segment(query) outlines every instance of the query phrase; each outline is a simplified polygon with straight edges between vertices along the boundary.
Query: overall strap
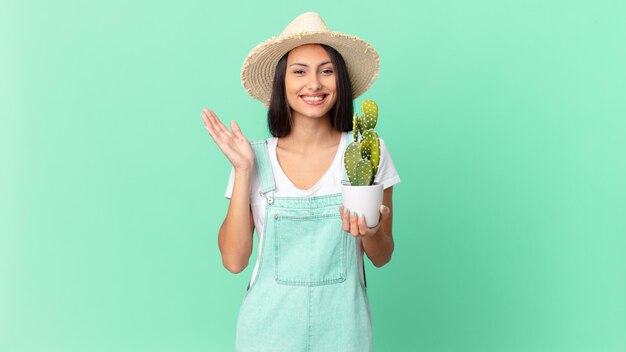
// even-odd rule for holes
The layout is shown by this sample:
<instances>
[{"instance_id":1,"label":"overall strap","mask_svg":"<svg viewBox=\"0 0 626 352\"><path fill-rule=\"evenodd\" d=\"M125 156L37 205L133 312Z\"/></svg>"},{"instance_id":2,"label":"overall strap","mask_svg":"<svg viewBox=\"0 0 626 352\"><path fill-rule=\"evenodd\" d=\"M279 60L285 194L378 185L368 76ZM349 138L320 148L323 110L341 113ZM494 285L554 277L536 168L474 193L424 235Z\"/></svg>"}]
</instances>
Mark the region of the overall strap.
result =
<instances>
[{"instance_id":1,"label":"overall strap","mask_svg":"<svg viewBox=\"0 0 626 352\"><path fill-rule=\"evenodd\" d=\"M266 198L269 204L273 204L273 197L270 195L265 195L269 192L274 191L276 187L268 151L267 140L257 141L251 143L251 146L255 155L255 165L260 182L260 194Z\"/></svg>"}]
</instances>

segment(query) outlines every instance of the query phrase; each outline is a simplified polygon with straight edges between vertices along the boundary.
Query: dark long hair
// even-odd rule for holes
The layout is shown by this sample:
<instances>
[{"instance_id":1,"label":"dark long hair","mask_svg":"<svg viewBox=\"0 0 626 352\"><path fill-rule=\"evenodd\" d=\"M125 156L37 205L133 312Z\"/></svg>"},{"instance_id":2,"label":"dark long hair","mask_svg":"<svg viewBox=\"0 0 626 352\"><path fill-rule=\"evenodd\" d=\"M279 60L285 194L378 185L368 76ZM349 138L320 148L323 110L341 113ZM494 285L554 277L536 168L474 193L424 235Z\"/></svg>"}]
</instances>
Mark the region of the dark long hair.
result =
<instances>
[{"instance_id":1,"label":"dark long hair","mask_svg":"<svg viewBox=\"0 0 626 352\"><path fill-rule=\"evenodd\" d=\"M330 57L334 67L336 82L337 99L334 106L329 111L331 126L341 132L352 131L352 120L354 112L352 94L352 88L346 65L342 56L333 48L323 44L319 44L326 50ZM270 133L275 137L282 137L288 135L292 129L290 108L287 100L285 84L288 52L279 61L276 67L268 112L268 125Z\"/></svg>"}]
</instances>

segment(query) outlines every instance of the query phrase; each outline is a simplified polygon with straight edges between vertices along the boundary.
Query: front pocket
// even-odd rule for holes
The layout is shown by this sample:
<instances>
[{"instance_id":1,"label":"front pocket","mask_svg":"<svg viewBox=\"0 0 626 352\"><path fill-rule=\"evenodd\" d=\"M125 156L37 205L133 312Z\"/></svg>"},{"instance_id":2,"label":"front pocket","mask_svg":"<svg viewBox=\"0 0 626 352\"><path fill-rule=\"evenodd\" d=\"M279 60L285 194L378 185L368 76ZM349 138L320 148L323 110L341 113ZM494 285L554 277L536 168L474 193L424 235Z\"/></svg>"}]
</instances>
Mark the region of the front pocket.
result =
<instances>
[{"instance_id":1,"label":"front pocket","mask_svg":"<svg viewBox=\"0 0 626 352\"><path fill-rule=\"evenodd\" d=\"M305 216L293 216L276 214L274 224L276 237L275 246L275 279L277 283L285 285L314 286L333 284L345 281L346 277L346 264L348 236L342 229L342 223L340 215L333 214Z\"/></svg>"}]
</instances>

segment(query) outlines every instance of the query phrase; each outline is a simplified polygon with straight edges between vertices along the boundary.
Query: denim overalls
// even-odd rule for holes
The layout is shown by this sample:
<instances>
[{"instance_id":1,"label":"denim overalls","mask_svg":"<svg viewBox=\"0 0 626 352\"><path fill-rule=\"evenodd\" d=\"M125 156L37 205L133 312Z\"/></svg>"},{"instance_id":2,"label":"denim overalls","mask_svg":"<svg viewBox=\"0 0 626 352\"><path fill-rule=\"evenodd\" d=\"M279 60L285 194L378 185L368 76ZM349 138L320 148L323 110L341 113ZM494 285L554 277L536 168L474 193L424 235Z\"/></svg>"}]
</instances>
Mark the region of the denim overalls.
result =
<instances>
[{"instance_id":1,"label":"denim overalls","mask_svg":"<svg viewBox=\"0 0 626 352\"><path fill-rule=\"evenodd\" d=\"M360 352L372 350L372 335L369 305L365 284L362 280L357 255L363 255L359 250L360 240L343 231L339 207L342 203L342 193L313 197L274 197L275 184L266 141L252 142L262 194L266 199L266 208L261 260L255 281L249 286L241 307L237 325L235 349L242 352L257 351L287 352L308 351L323 351Z\"/></svg>"}]
</instances>

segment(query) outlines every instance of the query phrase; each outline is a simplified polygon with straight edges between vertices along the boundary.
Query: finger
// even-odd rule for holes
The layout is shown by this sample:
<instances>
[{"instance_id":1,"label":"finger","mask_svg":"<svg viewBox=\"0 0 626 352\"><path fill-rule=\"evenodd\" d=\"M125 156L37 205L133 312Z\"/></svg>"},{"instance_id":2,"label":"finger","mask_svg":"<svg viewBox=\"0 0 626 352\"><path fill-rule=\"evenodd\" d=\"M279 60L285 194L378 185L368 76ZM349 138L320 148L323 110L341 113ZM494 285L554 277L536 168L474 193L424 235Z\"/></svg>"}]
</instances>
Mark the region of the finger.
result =
<instances>
[{"instance_id":1,"label":"finger","mask_svg":"<svg viewBox=\"0 0 626 352\"><path fill-rule=\"evenodd\" d=\"M203 109L202 112L201 117L202 115L203 122L204 120L205 125L209 123L207 113L207 109Z\"/></svg>"},{"instance_id":2,"label":"finger","mask_svg":"<svg viewBox=\"0 0 626 352\"><path fill-rule=\"evenodd\" d=\"M214 127L221 133L223 133L228 136L232 133L224 126L224 125L213 111L209 109L207 109L208 111L208 115Z\"/></svg>"},{"instance_id":3,"label":"finger","mask_svg":"<svg viewBox=\"0 0 626 352\"><path fill-rule=\"evenodd\" d=\"M217 126L214 121L211 117L210 112L210 110L204 108L203 112L202 117L205 123L206 128L216 137L220 134L220 130L218 130Z\"/></svg>"},{"instance_id":4,"label":"finger","mask_svg":"<svg viewBox=\"0 0 626 352\"><path fill-rule=\"evenodd\" d=\"M219 140L218 142L222 148L230 148L233 140L233 135L221 122L215 113L210 110L208 116L214 130Z\"/></svg>"},{"instance_id":5,"label":"finger","mask_svg":"<svg viewBox=\"0 0 626 352\"><path fill-rule=\"evenodd\" d=\"M217 133L210 120L209 119L208 115L205 113L203 113L202 116L203 122L204 120L205 127L209 133L211 137L215 140L218 138L217 135Z\"/></svg>"},{"instance_id":6,"label":"finger","mask_svg":"<svg viewBox=\"0 0 626 352\"><path fill-rule=\"evenodd\" d=\"M218 120L214 111L210 109L206 108L204 110L203 108L203 113L207 118L211 124L215 124L216 120Z\"/></svg>"},{"instance_id":7,"label":"finger","mask_svg":"<svg viewBox=\"0 0 626 352\"><path fill-rule=\"evenodd\" d=\"M368 235L369 228L368 227L366 224L364 215L362 215L362 216L358 218L358 224L359 234L363 236Z\"/></svg>"},{"instance_id":8,"label":"finger","mask_svg":"<svg viewBox=\"0 0 626 352\"><path fill-rule=\"evenodd\" d=\"M230 125L231 129L233 134L239 138L245 139L238 124L233 120L231 120Z\"/></svg>"},{"instance_id":9,"label":"finger","mask_svg":"<svg viewBox=\"0 0 626 352\"><path fill-rule=\"evenodd\" d=\"M215 142L221 150L225 152L229 147L229 138L223 133L221 129L219 129L214 120L213 120L208 112L203 113L203 120L205 121L205 125L207 130Z\"/></svg>"},{"instance_id":10,"label":"finger","mask_svg":"<svg viewBox=\"0 0 626 352\"><path fill-rule=\"evenodd\" d=\"M212 111L209 109L205 108L202 112L203 119L207 125L208 124L213 125L214 123L212 117Z\"/></svg>"},{"instance_id":11,"label":"finger","mask_svg":"<svg viewBox=\"0 0 626 352\"><path fill-rule=\"evenodd\" d=\"M355 214L351 214L350 219L350 231L351 235L356 236L354 237L359 237L360 235L358 227L358 218L356 212L353 213Z\"/></svg>"},{"instance_id":12,"label":"finger","mask_svg":"<svg viewBox=\"0 0 626 352\"><path fill-rule=\"evenodd\" d=\"M340 207L340 211L342 219L342 226L343 230L347 232L350 230L349 214L349 209L343 207L345 206L341 205Z\"/></svg>"},{"instance_id":13,"label":"finger","mask_svg":"<svg viewBox=\"0 0 626 352\"><path fill-rule=\"evenodd\" d=\"M230 138L220 129L216 119L212 117L216 115L209 109L204 109L202 117L205 122L206 127L214 141L223 152L227 154L230 149Z\"/></svg>"}]
</instances>

